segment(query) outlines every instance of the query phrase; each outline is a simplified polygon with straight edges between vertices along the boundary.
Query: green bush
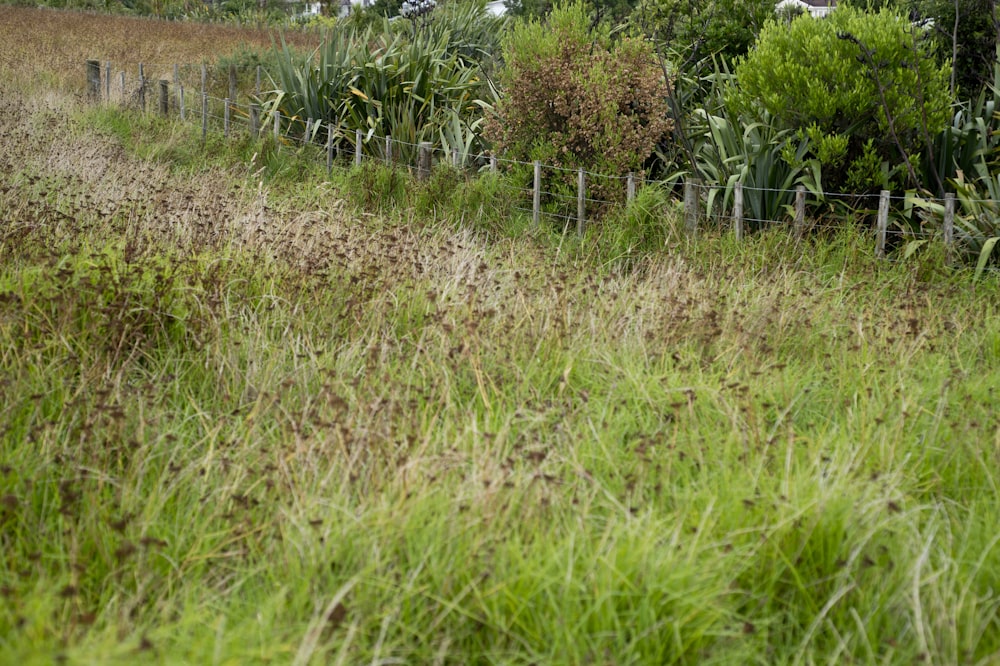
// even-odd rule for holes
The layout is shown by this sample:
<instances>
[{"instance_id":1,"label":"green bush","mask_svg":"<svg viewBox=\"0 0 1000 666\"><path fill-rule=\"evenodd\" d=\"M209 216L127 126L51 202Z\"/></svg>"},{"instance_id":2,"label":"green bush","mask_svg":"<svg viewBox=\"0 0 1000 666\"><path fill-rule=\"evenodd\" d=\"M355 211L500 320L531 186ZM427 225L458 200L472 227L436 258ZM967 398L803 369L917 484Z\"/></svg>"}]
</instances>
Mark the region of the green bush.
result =
<instances>
[{"instance_id":1,"label":"green bush","mask_svg":"<svg viewBox=\"0 0 1000 666\"><path fill-rule=\"evenodd\" d=\"M611 176L641 171L657 144L672 128L667 117L665 82L649 43L636 39L612 40L607 29L594 26L583 2L558 5L545 22L534 20L517 25L502 44L506 67L498 73L503 92L486 124L486 134L498 150L517 160L540 160L559 169L544 189L560 194L575 193L575 169L581 167ZM617 202L625 195L619 182L595 183L591 190L594 198ZM530 167L523 175L530 178Z\"/></svg>"},{"instance_id":2,"label":"green bush","mask_svg":"<svg viewBox=\"0 0 1000 666\"><path fill-rule=\"evenodd\" d=\"M784 125L809 136L816 155L823 155L823 174L828 188L861 192L894 185L922 186L913 168L930 138L944 128L949 118L951 99L948 88L948 68L936 65L927 42L919 39L906 18L887 10L872 14L845 7L820 20L804 15L786 25L773 21L764 28L754 49L737 63L735 74L738 85L729 98L734 107L749 113L767 112Z\"/></svg>"}]
</instances>

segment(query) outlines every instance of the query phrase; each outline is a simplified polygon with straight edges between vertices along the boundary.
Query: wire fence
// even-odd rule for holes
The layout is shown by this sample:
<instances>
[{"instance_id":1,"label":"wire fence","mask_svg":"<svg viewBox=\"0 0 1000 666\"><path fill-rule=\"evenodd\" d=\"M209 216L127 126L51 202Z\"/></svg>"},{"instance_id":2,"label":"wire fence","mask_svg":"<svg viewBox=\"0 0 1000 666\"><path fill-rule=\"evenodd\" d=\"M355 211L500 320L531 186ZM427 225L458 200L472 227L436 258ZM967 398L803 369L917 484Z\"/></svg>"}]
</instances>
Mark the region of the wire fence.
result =
<instances>
[{"instance_id":1,"label":"wire fence","mask_svg":"<svg viewBox=\"0 0 1000 666\"><path fill-rule=\"evenodd\" d=\"M955 195L934 199L884 191L879 194L808 192L802 185L791 191L736 183L731 186L702 182L694 178L644 181L639 174L616 175L513 159L509 156L451 150L425 142L411 141L359 130L349 131L318 119L284 117L275 111L265 115L258 103L263 83L260 67L252 77L239 76L232 66L224 76L215 68L160 64L140 65L136 74L113 70L111 62L88 61L88 92L90 99L142 112L171 116L189 124L200 124L203 140L210 133L272 141L278 146L311 147L326 157L327 169L376 161L413 170L418 178L427 178L435 165L447 164L471 178L485 171L513 175L515 199L508 210L530 216L536 225L545 221L565 231L584 233L588 223L613 213L634 200L642 187L655 186L674 194L683 189L683 215L685 231L692 236L707 230L733 231L740 240L748 233L783 227L796 236L841 230L851 221L844 218L846 209L872 229L876 256L891 260L907 254L913 243L943 242L948 262L960 264L979 253L986 238L965 227L956 230ZM965 200L965 204L996 206L992 200ZM210 91L226 88L232 97L220 97ZM1000 267L989 265L984 269L998 272Z\"/></svg>"}]
</instances>

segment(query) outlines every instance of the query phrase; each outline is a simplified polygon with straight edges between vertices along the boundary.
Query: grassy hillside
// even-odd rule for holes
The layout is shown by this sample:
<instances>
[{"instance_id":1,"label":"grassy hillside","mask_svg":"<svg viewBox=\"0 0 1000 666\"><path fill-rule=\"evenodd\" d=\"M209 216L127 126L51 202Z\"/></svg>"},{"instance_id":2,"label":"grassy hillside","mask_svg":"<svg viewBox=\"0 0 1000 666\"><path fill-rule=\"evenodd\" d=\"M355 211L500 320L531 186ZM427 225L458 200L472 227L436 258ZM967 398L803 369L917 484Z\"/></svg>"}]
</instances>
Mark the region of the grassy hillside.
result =
<instances>
[{"instance_id":1,"label":"grassy hillside","mask_svg":"<svg viewBox=\"0 0 1000 666\"><path fill-rule=\"evenodd\" d=\"M948 273L938 257L893 264L875 261L871 239L852 229L795 241L778 229L737 244L729 234L707 233L694 244L680 239L671 209L628 217L651 225L656 250L621 254L630 241L608 222L581 240L537 229L508 213L500 182L463 183L444 170L425 186L376 165L326 178L320 159L239 141L200 143L197 130L81 105L85 40L72 31L91 22L39 11L61 24L20 19L21 49L11 56L10 21L0 30L0 295L0 663L664 664L995 663L999 660L1000 313L996 279ZM143 21L150 45L162 29L184 58L183 26ZM68 66L26 57L44 39L59 44ZM107 48L132 48L128 30L102 28Z\"/></svg>"}]
</instances>

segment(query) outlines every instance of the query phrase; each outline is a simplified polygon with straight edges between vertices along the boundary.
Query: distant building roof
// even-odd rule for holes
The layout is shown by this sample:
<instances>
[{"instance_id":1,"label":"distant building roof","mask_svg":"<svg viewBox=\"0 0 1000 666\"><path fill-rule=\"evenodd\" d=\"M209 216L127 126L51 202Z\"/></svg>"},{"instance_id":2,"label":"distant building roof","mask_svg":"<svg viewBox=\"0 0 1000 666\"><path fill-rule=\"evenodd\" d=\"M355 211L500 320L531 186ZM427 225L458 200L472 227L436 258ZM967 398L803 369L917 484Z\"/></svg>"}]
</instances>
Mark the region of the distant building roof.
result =
<instances>
[{"instance_id":1,"label":"distant building roof","mask_svg":"<svg viewBox=\"0 0 1000 666\"><path fill-rule=\"evenodd\" d=\"M776 5L776 9L793 8L797 7L810 12L814 17L822 17L826 15L836 8L837 0L782 0Z\"/></svg>"}]
</instances>

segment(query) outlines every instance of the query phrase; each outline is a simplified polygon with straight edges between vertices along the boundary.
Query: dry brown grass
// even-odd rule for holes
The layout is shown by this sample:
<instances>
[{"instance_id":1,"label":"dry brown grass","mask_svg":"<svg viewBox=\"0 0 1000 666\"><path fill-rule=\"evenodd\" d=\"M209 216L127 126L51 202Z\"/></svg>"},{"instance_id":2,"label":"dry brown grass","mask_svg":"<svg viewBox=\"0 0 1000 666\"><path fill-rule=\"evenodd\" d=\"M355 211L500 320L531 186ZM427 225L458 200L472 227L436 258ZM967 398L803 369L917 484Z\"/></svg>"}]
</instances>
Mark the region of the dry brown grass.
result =
<instances>
[{"instance_id":1,"label":"dry brown grass","mask_svg":"<svg viewBox=\"0 0 1000 666\"><path fill-rule=\"evenodd\" d=\"M112 61L114 69L133 71L143 62L153 67L146 75L152 78L168 75L172 64L211 63L243 47L270 48L272 35L267 30L188 22L176 22L146 18L113 16L81 12L13 7L5 7L0 25L0 75L24 83L31 81L47 82L77 93L82 92L84 84L84 60ZM289 32L285 37L290 44L306 47L315 42L315 36L300 32Z\"/></svg>"}]
</instances>

